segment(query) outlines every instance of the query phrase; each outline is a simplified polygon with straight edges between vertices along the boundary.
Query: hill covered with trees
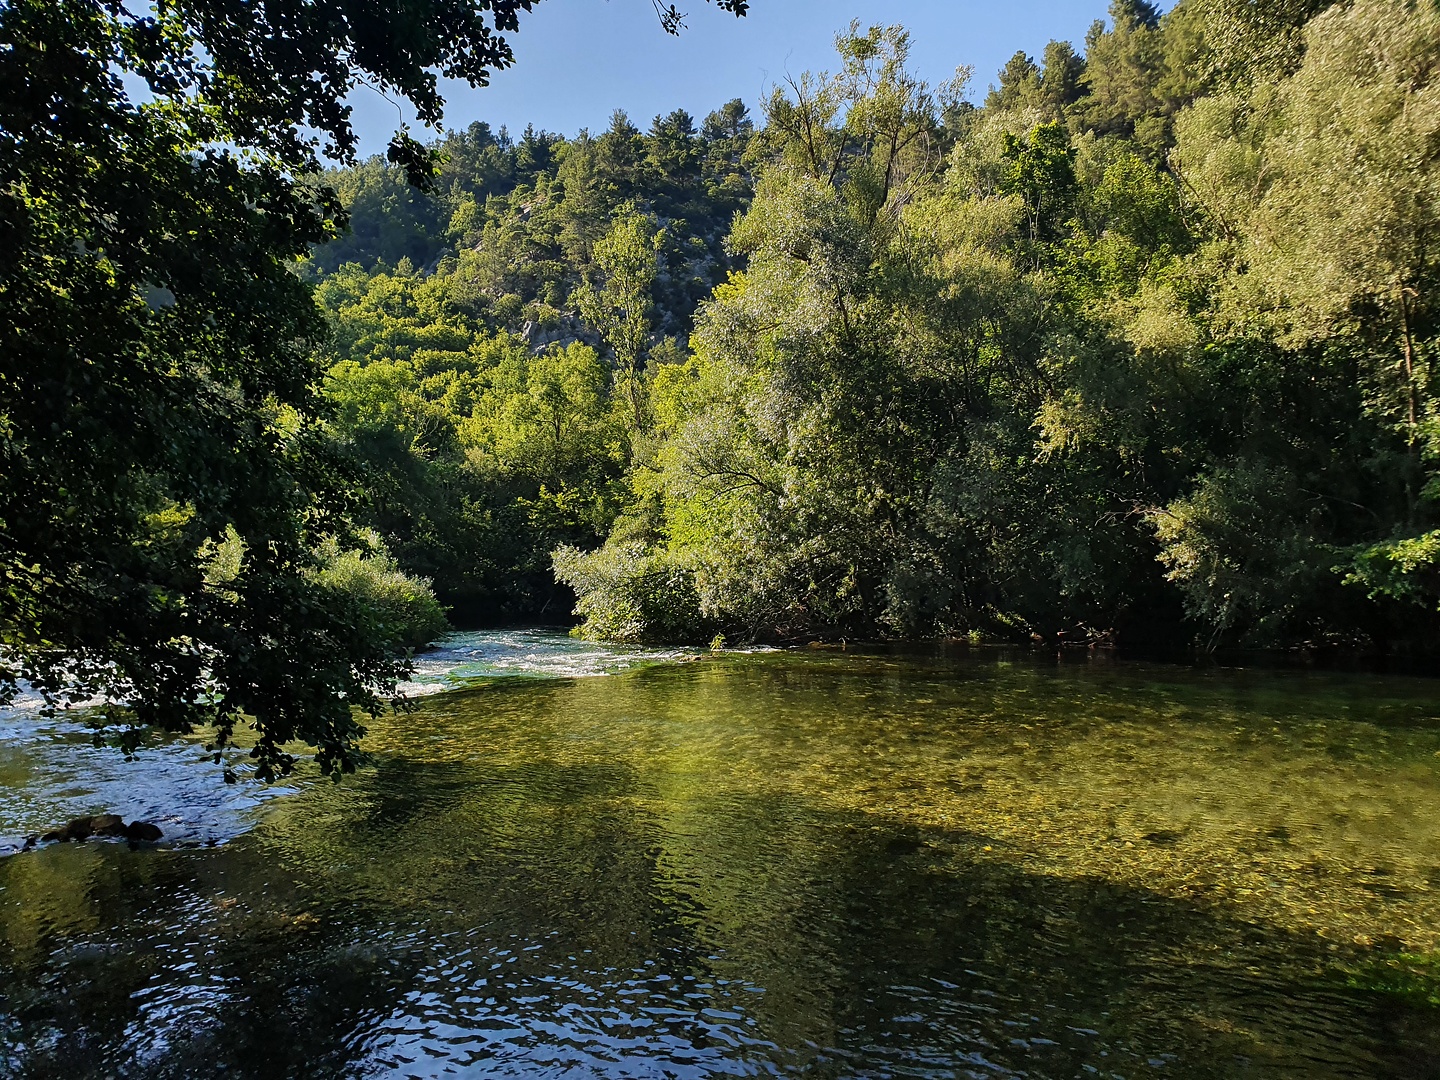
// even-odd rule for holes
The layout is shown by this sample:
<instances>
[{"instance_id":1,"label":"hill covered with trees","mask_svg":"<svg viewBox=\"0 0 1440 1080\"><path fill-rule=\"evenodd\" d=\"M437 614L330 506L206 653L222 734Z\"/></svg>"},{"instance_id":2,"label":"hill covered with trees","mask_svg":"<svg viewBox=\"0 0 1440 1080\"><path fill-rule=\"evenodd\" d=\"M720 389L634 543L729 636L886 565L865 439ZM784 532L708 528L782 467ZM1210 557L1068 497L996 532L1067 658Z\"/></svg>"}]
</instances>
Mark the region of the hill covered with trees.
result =
<instances>
[{"instance_id":1,"label":"hill covered with trees","mask_svg":"<svg viewBox=\"0 0 1440 1080\"><path fill-rule=\"evenodd\" d=\"M630 499L627 471L650 425L646 412L652 370L684 361L697 307L738 265L725 244L734 217L748 205L753 179L745 157L754 132L747 108L736 100L713 112L700 126L682 110L657 118L644 135L620 112L604 134L566 139L529 130L517 141L478 122L439 143L440 171L432 193L417 192L399 169L376 159L328 177L349 210L351 233L316 250L305 269L332 324L329 394L338 407L332 426L361 462L369 504L367 518L406 567L433 580L459 621L568 616L574 597L554 584L550 555L561 544L596 547Z\"/></svg>"},{"instance_id":2,"label":"hill covered with trees","mask_svg":"<svg viewBox=\"0 0 1440 1080\"><path fill-rule=\"evenodd\" d=\"M958 635L1131 642L1430 644L1440 595L1436 401L1430 390L1440 194L1440 16L1433 4L1246 5L1187 0L1164 15L1141 0L1118 0L1079 49L1054 41L1038 61L1017 53L977 108L957 84L931 89L911 74L904 30L854 27L840 37L837 69L777 86L756 124L736 101L698 123L678 110L641 132L621 113L601 136L507 135L477 123L446 138L436 193L417 194L397 169L373 161L330 177L350 212L352 235L316 250L307 267L331 321L333 429L367 469L370 504L362 513L408 570L428 576L462 619L563 618L576 594L587 632L636 640Z\"/></svg>"}]
</instances>

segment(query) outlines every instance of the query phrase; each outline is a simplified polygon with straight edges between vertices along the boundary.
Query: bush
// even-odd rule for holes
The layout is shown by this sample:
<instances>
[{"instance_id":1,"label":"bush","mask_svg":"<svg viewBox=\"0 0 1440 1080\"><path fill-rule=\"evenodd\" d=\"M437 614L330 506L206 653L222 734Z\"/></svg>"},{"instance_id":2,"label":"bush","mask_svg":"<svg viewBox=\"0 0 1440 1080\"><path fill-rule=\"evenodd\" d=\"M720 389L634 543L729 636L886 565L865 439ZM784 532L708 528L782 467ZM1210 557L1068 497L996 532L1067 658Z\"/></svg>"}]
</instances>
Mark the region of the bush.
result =
<instances>
[{"instance_id":1,"label":"bush","mask_svg":"<svg viewBox=\"0 0 1440 1080\"><path fill-rule=\"evenodd\" d=\"M377 533L367 529L360 538L364 547L360 549L343 549L332 539L320 552L321 566L316 575L320 583L357 601L375 620L397 648L422 648L448 629L446 614L434 595L429 579L408 575L400 569Z\"/></svg>"},{"instance_id":2,"label":"bush","mask_svg":"<svg viewBox=\"0 0 1440 1080\"><path fill-rule=\"evenodd\" d=\"M578 632L587 638L634 642L696 642L708 640L718 627L702 614L694 567L670 552L653 549L638 541L613 542L590 554L573 547L560 547L553 555L555 577L577 593L576 613L585 619Z\"/></svg>"}]
</instances>

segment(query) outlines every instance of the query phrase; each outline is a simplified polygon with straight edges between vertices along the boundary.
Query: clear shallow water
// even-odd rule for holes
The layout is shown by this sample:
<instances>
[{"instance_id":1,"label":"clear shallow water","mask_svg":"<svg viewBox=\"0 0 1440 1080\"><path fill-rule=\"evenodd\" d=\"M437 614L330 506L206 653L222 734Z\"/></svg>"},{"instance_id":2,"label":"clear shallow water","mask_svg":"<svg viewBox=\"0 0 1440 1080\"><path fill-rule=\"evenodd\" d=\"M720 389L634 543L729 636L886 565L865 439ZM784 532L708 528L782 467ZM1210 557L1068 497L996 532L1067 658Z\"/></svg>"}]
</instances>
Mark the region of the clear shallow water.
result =
<instances>
[{"instance_id":1,"label":"clear shallow water","mask_svg":"<svg viewBox=\"0 0 1440 1080\"><path fill-rule=\"evenodd\" d=\"M342 785L312 784L243 812L254 826L219 847L131 851L117 844L60 845L0 860L0 1076L1053 1077L1419 1077L1440 1075L1440 1021L1429 954L1440 945L1440 724L1433 682L1183 669L995 655L908 657L811 652L712 657L681 665L647 654L616 660L609 678L487 678L374 727L371 765ZM39 763L7 775L0 811L19 820L28 785L44 785L54 759L19 746Z\"/></svg>"},{"instance_id":2,"label":"clear shallow water","mask_svg":"<svg viewBox=\"0 0 1440 1080\"><path fill-rule=\"evenodd\" d=\"M251 829L259 808L273 798L295 792L293 786L224 785L198 743L178 740L151 744L134 760L127 762L114 748L93 746L93 731L78 718L38 716L38 701L32 709L0 710L0 857L20 851L27 837L49 831L76 817L113 811L128 820L146 820L161 826L168 845L200 846L222 843Z\"/></svg>"},{"instance_id":3,"label":"clear shallow water","mask_svg":"<svg viewBox=\"0 0 1440 1080\"><path fill-rule=\"evenodd\" d=\"M111 749L94 747L93 730L85 723L86 709L69 710L54 717L42 717L40 695L26 692L9 709L0 709L0 856L21 850L27 837L45 832L79 816L108 812L156 823L166 832L166 846L211 845L228 841L254 827L258 810L274 797L295 793L293 785L218 785L199 739L154 742L138 760L128 761ZM410 696L424 696L499 677L574 678L612 675L643 665L694 658L694 651L603 645L579 641L550 629L518 630L453 633L418 658L414 681L405 688ZM245 773L242 754L235 757L242 777Z\"/></svg>"}]
</instances>

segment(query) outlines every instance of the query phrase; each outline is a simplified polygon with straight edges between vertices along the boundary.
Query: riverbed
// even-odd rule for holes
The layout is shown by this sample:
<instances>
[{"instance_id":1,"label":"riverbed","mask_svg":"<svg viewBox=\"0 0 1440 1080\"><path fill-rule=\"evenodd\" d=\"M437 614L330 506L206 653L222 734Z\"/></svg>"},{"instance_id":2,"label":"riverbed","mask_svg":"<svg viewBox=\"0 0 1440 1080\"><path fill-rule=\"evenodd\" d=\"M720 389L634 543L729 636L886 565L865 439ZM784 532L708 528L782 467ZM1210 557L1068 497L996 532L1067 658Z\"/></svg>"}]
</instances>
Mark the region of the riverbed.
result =
<instances>
[{"instance_id":1,"label":"riverbed","mask_svg":"<svg viewBox=\"0 0 1440 1080\"><path fill-rule=\"evenodd\" d=\"M457 636L421 664L417 708L372 725L364 768L337 786L301 772L281 786L225 785L194 741L156 741L131 762L91 745L83 724L16 712L0 719L0 852L77 814L111 811L161 824L161 845L58 844L0 858L0 1077L253 1077L1419 1077L1440 1075L1440 685L1425 679L1173 666L987 650L695 653L596 646L530 631Z\"/></svg>"}]
</instances>

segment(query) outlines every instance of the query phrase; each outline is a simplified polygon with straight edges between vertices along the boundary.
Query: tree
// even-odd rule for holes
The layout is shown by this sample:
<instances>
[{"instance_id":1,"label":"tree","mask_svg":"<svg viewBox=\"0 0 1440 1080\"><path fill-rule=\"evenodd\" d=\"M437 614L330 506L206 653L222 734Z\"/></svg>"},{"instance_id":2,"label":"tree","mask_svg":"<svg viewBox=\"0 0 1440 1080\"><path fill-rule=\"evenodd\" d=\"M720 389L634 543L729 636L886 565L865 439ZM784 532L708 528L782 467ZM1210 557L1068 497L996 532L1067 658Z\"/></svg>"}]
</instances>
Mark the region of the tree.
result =
<instances>
[{"instance_id":1,"label":"tree","mask_svg":"<svg viewBox=\"0 0 1440 1080\"><path fill-rule=\"evenodd\" d=\"M643 424L642 375L651 340L653 301L651 292L657 272L657 254L663 242L663 232L652 219L628 205L619 209L607 234L594 245L594 266L598 280L583 283L572 298L584 319L601 335L614 353L617 382L630 402L632 429L638 431Z\"/></svg>"},{"instance_id":2,"label":"tree","mask_svg":"<svg viewBox=\"0 0 1440 1080\"><path fill-rule=\"evenodd\" d=\"M1073 153L1063 129L1058 123L1038 125L1024 138L1006 133L1003 144L1004 171L1000 183L1000 193L1020 197L1025 210L1030 244L1036 266L1041 263L1045 246L1056 241L1069 217L1075 194Z\"/></svg>"},{"instance_id":3,"label":"tree","mask_svg":"<svg viewBox=\"0 0 1440 1080\"><path fill-rule=\"evenodd\" d=\"M937 107L928 87L905 68L909 39L897 28L853 29L837 42L845 65L835 77L800 77L770 101L769 160L753 204L729 237L732 250L748 256L748 268L715 291L697 319L693 360L656 371L651 394L658 453L634 474L639 502L600 552L557 551L556 573L576 589L588 632L646 638L693 637L719 629L734 638L800 633L911 634L960 629L984 607L988 587L976 513L966 506L967 458L987 440L1029 442L1027 344L1039 338L1022 314L1035 308L1014 263L997 249L1021 228L1020 200L1002 195L971 202L947 190L938 175Z\"/></svg>"},{"instance_id":4,"label":"tree","mask_svg":"<svg viewBox=\"0 0 1440 1080\"><path fill-rule=\"evenodd\" d=\"M403 171L374 158L353 168L332 174L326 178L345 208L350 227L344 235L317 249L313 258L316 269L330 272L351 261L372 267L383 256L393 263L404 257L421 266L431 263L439 249L436 239L440 223L440 208L423 193L408 182Z\"/></svg>"},{"instance_id":5,"label":"tree","mask_svg":"<svg viewBox=\"0 0 1440 1080\"><path fill-rule=\"evenodd\" d=\"M1252 103L1258 143L1248 201L1225 200L1241 213L1224 224L1244 235L1248 272L1236 281L1261 310L1269 309L1289 341L1315 340L1349 328L1372 308L1381 318L1365 320L1373 327L1384 326L1393 351L1388 408L1417 443L1424 414L1424 375L1418 368L1417 337L1430 320L1440 279L1440 163L1434 149L1440 136L1440 14L1433 5L1367 0L1317 16L1305 30L1306 58L1297 72L1280 83L1274 101ZM1243 137L1215 136L1210 121L1229 106L1221 99L1196 112L1178 157L1183 169L1193 162L1193 182L1203 190L1233 182L1218 171L1222 160L1246 149Z\"/></svg>"},{"instance_id":6,"label":"tree","mask_svg":"<svg viewBox=\"0 0 1440 1080\"><path fill-rule=\"evenodd\" d=\"M683 109L678 109L665 116L655 116L647 139L651 163L673 183L686 180L697 168L700 149L697 143L693 117Z\"/></svg>"},{"instance_id":7,"label":"tree","mask_svg":"<svg viewBox=\"0 0 1440 1080\"><path fill-rule=\"evenodd\" d=\"M1011 109L1035 105L1038 101L1041 89L1041 70L1023 50L1015 53L1001 70L999 74L999 87L991 89L985 100L985 108L990 110Z\"/></svg>"},{"instance_id":8,"label":"tree","mask_svg":"<svg viewBox=\"0 0 1440 1080\"><path fill-rule=\"evenodd\" d=\"M361 727L352 709L379 710L407 668L384 611L321 570L321 549L345 536L358 493L323 432L322 368L312 352L326 328L292 262L344 225L335 193L311 179L323 159L353 161L356 143L344 97L363 81L407 98L429 127L442 120L439 74L480 85L513 58L506 37L538 0L167 0L135 13L117 0L13 0L0 8L0 330L5 334L0 401L0 699L28 679L53 701L100 692L127 704L130 723L178 730L213 722L223 743L242 717L255 725L257 772L268 779L291 766L283 745L297 737L318 746L320 768L335 773L352 768ZM387 153L414 183L433 181L433 154L401 130ZM744 15L746 0L715 0L722 9ZM146 98L133 98L126 77L144 82ZM220 574L217 551L240 552Z\"/></svg>"},{"instance_id":9,"label":"tree","mask_svg":"<svg viewBox=\"0 0 1440 1080\"><path fill-rule=\"evenodd\" d=\"M728 140L738 140L743 136L753 131L754 125L749 116L749 110L742 99L735 98L706 116L702 129L702 137L709 141Z\"/></svg>"},{"instance_id":10,"label":"tree","mask_svg":"<svg viewBox=\"0 0 1440 1080\"><path fill-rule=\"evenodd\" d=\"M1162 38L1157 10L1143 0L1114 0L1109 8L1113 27L1106 33L1098 22L1086 40L1086 68L1082 80L1088 92L1084 107L1088 126L1101 133L1134 132L1136 122L1157 109L1156 85L1161 63Z\"/></svg>"},{"instance_id":11,"label":"tree","mask_svg":"<svg viewBox=\"0 0 1440 1080\"><path fill-rule=\"evenodd\" d=\"M1440 457L1440 403L1431 386L1440 274L1440 16L1433 4L1363 0L1350 6L1330 8L1310 21L1303 32L1303 59L1293 74L1274 83L1203 102L1184 120L1175 162L1237 251L1226 302L1229 314L1296 350L1342 341L1360 358L1371 411L1403 438L1407 453L1393 471L1403 479L1407 499L1398 535L1361 550L1353 578L1377 593L1434 600L1435 591L1424 583L1433 575L1434 533L1416 532L1434 521L1435 463Z\"/></svg>"},{"instance_id":12,"label":"tree","mask_svg":"<svg viewBox=\"0 0 1440 1080\"><path fill-rule=\"evenodd\" d=\"M1066 110L1080 98L1082 91L1081 81L1085 70L1085 60L1076 54L1070 43L1052 40L1048 43L1044 52L1039 87L1039 94L1047 114L1047 119L1056 120L1063 118Z\"/></svg>"},{"instance_id":13,"label":"tree","mask_svg":"<svg viewBox=\"0 0 1440 1080\"><path fill-rule=\"evenodd\" d=\"M1303 28L1309 20L1332 5L1335 0L1207 0L1203 5L1204 33L1211 50L1207 65L1211 74L1232 87L1258 82L1272 82L1294 71L1304 55Z\"/></svg>"}]
</instances>

